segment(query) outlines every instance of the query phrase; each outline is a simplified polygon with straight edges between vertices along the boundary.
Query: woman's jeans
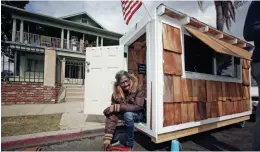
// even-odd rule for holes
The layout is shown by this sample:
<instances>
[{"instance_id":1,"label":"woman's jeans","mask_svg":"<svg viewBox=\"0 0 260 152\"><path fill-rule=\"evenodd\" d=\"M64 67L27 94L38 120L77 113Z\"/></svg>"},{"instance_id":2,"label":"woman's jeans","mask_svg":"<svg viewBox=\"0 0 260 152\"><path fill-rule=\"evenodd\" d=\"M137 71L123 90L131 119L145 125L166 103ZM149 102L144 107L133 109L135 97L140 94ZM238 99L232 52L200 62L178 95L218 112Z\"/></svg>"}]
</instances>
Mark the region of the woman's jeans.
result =
<instances>
[{"instance_id":1,"label":"woman's jeans","mask_svg":"<svg viewBox=\"0 0 260 152\"><path fill-rule=\"evenodd\" d=\"M256 119L256 123L254 127L253 136L253 150L256 151L260 151L260 62L256 62L258 63L252 63L251 73L253 77L256 81L258 86L258 90L259 94L258 93L259 99L258 106L257 106L255 115Z\"/></svg>"},{"instance_id":2,"label":"woman's jeans","mask_svg":"<svg viewBox=\"0 0 260 152\"><path fill-rule=\"evenodd\" d=\"M126 129L126 141L125 146L132 147L133 147L134 143L134 123L137 123L142 121L143 117L141 113L130 112L126 112L123 114L123 118L122 118L124 122ZM113 139L111 140L115 141L119 139L117 132L116 130L114 136L113 134Z\"/></svg>"}]
</instances>

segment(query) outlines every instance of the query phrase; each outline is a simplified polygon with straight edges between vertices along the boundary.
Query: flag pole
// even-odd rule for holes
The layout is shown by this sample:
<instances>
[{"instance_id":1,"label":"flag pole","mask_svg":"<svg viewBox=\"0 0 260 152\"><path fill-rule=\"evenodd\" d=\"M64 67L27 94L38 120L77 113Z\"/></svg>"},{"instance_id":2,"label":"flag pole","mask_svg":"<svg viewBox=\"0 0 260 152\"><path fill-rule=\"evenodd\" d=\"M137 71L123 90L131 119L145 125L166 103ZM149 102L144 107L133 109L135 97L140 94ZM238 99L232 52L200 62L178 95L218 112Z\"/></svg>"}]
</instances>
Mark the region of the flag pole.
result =
<instances>
[{"instance_id":1,"label":"flag pole","mask_svg":"<svg viewBox=\"0 0 260 152\"><path fill-rule=\"evenodd\" d=\"M145 5L143 0L142 1L143 5L151 20L152 20L152 18L148 10Z\"/></svg>"}]
</instances>

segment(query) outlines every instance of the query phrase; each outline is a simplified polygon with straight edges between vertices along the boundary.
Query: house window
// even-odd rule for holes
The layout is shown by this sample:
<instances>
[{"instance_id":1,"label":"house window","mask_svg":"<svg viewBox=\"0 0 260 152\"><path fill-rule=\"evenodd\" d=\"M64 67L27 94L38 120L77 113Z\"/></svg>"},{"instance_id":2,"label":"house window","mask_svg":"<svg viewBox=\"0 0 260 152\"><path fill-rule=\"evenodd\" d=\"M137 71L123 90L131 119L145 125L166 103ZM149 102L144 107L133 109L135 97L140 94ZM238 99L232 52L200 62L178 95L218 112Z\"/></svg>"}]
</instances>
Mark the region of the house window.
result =
<instances>
[{"instance_id":1,"label":"house window","mask_svg":"<svg viewBox=\"0 0 260 152\"><path fill-rule=\"evenodd\" d=\"M82 23L87 24L88 24L88 20L83 18L82 21Z\"/></svg>"},{"instance_id":2,"label":"house window","mask_svg":"<svg viewBox=\"0 0 260 152\"><path fill-rule=\"evenodd\" d=\"M27 61L27 71L30 72L43 72L44 63L43 60L39 60L29 59Z\"/></svg>"},{"instance_id":3,"label":"house window","mask_svg":"<svg viewBox=\"0 0 260 152\"><path fill-rule=\"evenodd\" d=\"M239 71L240 64L240 60L239 58L217 53L216 56L217 71L217 75L222 76L238 78L240 78L240 69Z\"/></svg>"},{"instance_id":4,"label":"house window","mask_svg":"<svg viewBox=\"0 0 260 152\"><path fill-rule=\"evenodd\" d=\"M214 51L202 42L196 38L185 35L184 37L185 51L185 71L195 72L199 73L210 74L214 74L214 69L213 63Z\"/></svg>"},{"instance_id":5,"label":"house window","mask_svg":"<svg viewBox=\"0 0 260 152\"><path fill-rule=\"evenodd\" d=\"M240 79L241 77L241 65L240 58L234 57L229 55L221 54L216 52L202 41L192 36L184 35L184 47L185 51L184 55L185 57L185 71L190 72L212 75L214 76L227 77Z\"/></svg>"}]
</instances>

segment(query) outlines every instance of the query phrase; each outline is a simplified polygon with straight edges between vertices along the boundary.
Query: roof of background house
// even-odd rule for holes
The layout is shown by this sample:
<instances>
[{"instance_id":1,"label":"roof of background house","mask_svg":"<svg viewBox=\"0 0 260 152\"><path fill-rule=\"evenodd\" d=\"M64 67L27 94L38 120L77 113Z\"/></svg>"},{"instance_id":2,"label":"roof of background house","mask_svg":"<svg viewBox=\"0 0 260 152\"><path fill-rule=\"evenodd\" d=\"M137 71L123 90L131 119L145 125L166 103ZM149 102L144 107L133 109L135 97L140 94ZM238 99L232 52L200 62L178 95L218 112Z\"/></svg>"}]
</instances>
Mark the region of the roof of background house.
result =
<instances>
[{"instance_id":1,"label":"roof of background house","mask_svg":"<svg viewBox=\"0 0 260 152\"><path fill-rule=\"evenodd\" d=\"M72 14L60 17L59 18L63 19L67 19L73 17L84 15L88 16L91 20L93 20L96 24L100 26L101 28L105 29L107 29L98 22L90 15L86 12L84 11L85 12L81 12L74 14Z\"/></svg>"},{"instance_id":2,"label":"roof of background house","mask_svg":"<svg viewBox=\"0 0 260 152\"><path fill-rule=\"evenodd\" d=\"M52 22L56 22L62 25L70 26L78 28L82 30L85 30L95 32L106 35L111 36L113 36L119 38L123 35L122 34L106 30L107 29L103 29L91 26L82 23L72 22L74 21L63 20L65 19L50 16L39 13L31 12L24 9L18 8L11 6L3 4L1 4L2 11L3 9L7 9L11 11L11 13L12 13L18 16L33 17L37 18L41 18L41 20L48 20Z\"/></svg>"}]
</instances>

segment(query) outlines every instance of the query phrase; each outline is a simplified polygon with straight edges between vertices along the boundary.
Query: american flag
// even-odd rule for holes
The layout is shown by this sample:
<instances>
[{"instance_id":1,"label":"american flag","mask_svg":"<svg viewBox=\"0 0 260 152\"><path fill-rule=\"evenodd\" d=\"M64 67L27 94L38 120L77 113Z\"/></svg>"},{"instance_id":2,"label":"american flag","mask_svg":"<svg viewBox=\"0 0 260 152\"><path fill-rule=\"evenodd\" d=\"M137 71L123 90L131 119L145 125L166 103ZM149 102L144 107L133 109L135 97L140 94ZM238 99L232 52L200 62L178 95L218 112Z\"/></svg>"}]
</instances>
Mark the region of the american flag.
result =
<instances>
[{"instance_id":1,"label":"american flag","mask_svg":"<svg viewBox=\"0 0 260 152\"><path fill-rule=\"evenodd\" d=\"M130 21L132 17L135 13L142 5L142 4L141 0L121 0L122 4L122 6L123 16L126 23L128 26L128 24Z\"/></svg>"}]
</instances>

